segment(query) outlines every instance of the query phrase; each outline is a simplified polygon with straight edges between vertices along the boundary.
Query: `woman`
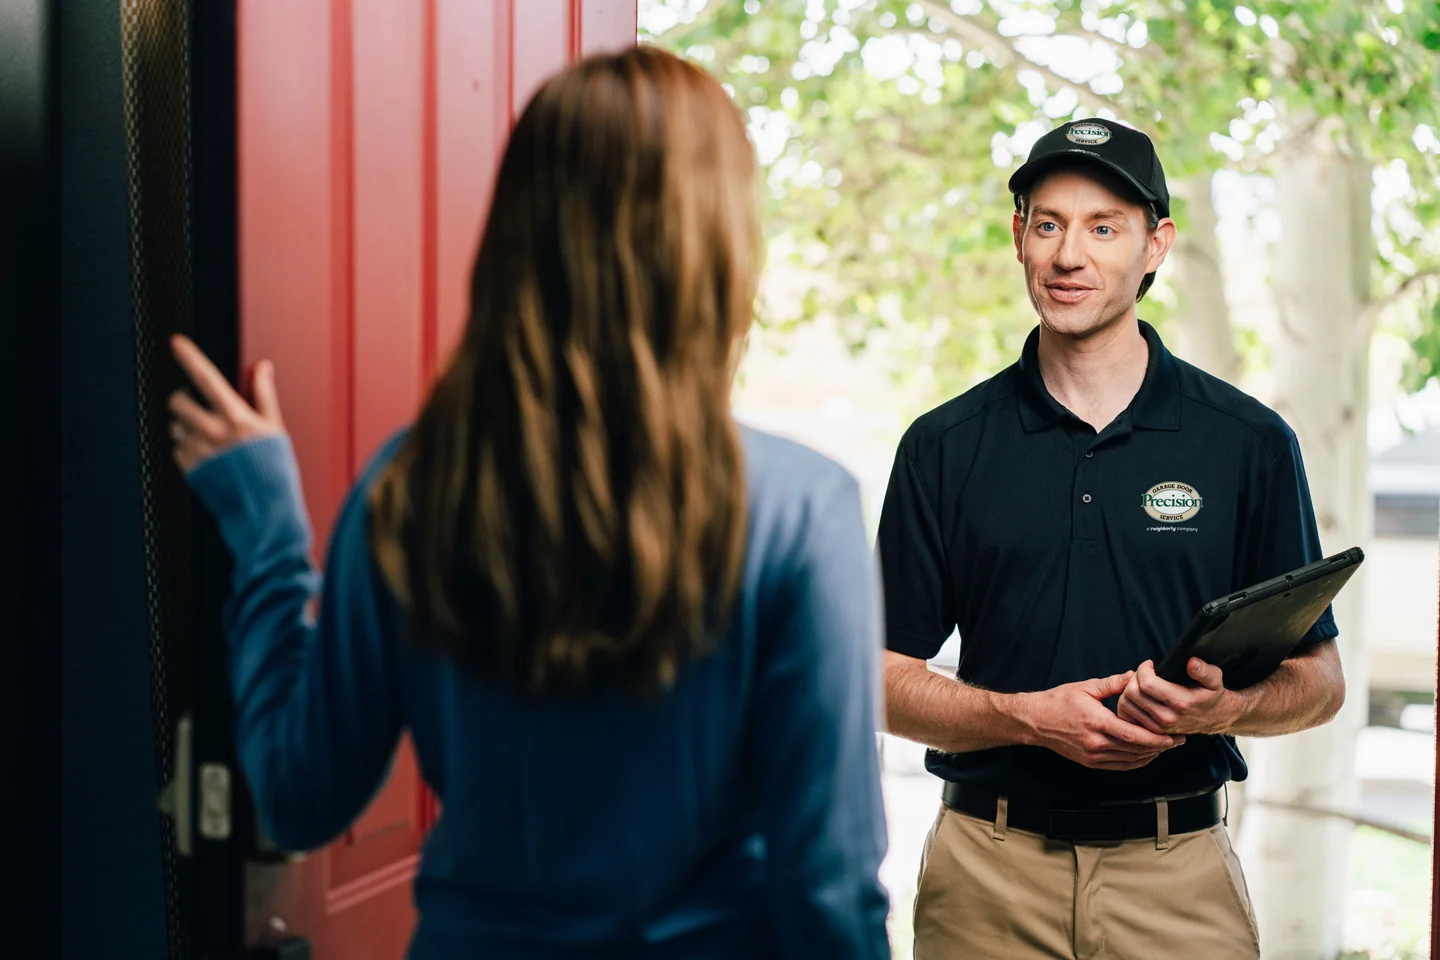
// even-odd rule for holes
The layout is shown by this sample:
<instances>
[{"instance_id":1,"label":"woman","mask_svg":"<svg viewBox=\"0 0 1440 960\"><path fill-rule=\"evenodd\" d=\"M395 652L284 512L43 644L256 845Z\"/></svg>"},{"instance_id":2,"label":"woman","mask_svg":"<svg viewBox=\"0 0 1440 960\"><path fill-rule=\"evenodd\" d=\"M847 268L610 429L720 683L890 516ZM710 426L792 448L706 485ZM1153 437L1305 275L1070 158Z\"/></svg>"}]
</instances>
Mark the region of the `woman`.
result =
<instances>
[{"instance_id":1,"label":"woman","mask_svg":"<svg viewBox=\"0 0 1440 960\"><path fill-rule=\"evenodd\" d=\"M266 832L287 849L317 848L344 830L380 786L402 730L411 732L424 775L443 803L416 882L415 957L886 957L886 896L876 877L885 846L876 749L877 594L854 481L835 464L800 447L735 425L730 413L730 386L750 319L759 257L753 157L739 113L713 78L667 53L644 48L588 60L556 76L535 96L511 136L474 269L468 329L415 423L376 454L336 520L317 614L306 616L317 585L296 465L282 424L270 364L258 366L253 410L188 340L176 339L175 353L210 406L173 396L175 458L217 519L236 558L235 593L227 609L240 754Z\"/></svg>"}]
</instances>

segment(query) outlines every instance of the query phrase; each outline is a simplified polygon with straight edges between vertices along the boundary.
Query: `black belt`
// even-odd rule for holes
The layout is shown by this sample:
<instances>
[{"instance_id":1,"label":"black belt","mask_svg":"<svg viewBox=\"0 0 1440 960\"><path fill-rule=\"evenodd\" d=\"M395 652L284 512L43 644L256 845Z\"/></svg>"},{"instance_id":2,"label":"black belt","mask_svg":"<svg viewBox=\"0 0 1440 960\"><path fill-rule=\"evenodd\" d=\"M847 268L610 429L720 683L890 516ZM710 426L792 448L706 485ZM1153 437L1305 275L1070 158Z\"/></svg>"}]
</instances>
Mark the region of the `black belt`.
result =
<instances>
[{"instance_id":1,"label":"black belt","mask_svg":"<svg viewBox=\"0 0 1440 960\"><path fill-rule=\"evenodd\" d=\"M1157 802L1153 800L1095 805L1081 808L1065 808L1024 797L1008 797L1005 825L1055 839L1076 842L1156 838L1158 834ZM1168 800L1168 833L1177 834L1209 829L1223 819L1221 788L1217 787L1204 794ZM942 795L945 805L959 812L988 821L996 820L999 793L967 783L947 781Z\"/></svg>"}]
</instances>

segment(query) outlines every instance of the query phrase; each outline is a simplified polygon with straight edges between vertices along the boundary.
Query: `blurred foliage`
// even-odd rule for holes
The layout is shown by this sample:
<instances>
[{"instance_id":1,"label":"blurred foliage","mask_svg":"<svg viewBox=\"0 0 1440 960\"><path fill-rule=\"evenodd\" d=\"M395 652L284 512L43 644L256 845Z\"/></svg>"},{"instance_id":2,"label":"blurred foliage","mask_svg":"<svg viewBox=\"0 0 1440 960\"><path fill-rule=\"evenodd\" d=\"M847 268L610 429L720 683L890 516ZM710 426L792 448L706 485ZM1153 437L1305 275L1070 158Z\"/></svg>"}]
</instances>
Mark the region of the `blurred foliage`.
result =
<instances>
[{"instance_id":1,"label":"blurred foliage","mask_svg":"<svg viewBox=\"0 0 1440 960\"><path fill-rule=\"evenodd\" d=\"M1371 164L1408 174L1409 188L1376 213L1375 300L1424 307L1392 320L1415 345L1406 381L1415 388L1440 371L1440 309L1432 276L1440 270L1440 1L1431 0L1316 0L1243 4L1220 0L645 0L641 5L642 35L702 64L728 85L748 118L765 169L766 219L773 261L785 261L803 282L762 301L760 321L774 326L833 315L857 350L883 329L932 379L936 396L961 390L1014 356L1034 321L1011 245L1008 177L1036 135L1068 118L1098 115L1134 124L1154 136L1172 184L1221 169L1283 177L1288 132L1323 122ZM1169 303L1163 284L1141 312L1163 323ZM1183 202L1174 213L1185 230Z\"/></svg>"}]
</instances>

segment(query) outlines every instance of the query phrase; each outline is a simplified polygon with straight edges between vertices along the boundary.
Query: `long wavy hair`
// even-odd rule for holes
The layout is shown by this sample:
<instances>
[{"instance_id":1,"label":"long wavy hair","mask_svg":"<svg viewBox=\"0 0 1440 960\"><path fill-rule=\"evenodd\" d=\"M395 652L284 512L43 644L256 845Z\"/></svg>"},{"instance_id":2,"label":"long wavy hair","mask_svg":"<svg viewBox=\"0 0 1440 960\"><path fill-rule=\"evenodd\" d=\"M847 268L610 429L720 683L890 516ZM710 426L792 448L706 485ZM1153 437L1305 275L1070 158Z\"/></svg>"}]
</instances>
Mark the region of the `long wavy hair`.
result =
<instances>
[{"instance_id":1,"label":"long wavy hair","mask_svg":"<svg viewBox=\"0 0 1440 960\"><path fill-rule=\"evenodd\" d=\"M382 575L406 612L411 641L450 656L480 677L525 696L580 694L615 689L642 696L665 691L686 662L704 653L724 630L744 563L747 513L741 444L729 407L733 375L752 316L759 252L754 155L737 108L712 76L674 56L645 46L586 59L551 78L530 101L509 139L472 274L468 326L406 439L371 491L372 549Z\"/></svg>"}]
</instances>

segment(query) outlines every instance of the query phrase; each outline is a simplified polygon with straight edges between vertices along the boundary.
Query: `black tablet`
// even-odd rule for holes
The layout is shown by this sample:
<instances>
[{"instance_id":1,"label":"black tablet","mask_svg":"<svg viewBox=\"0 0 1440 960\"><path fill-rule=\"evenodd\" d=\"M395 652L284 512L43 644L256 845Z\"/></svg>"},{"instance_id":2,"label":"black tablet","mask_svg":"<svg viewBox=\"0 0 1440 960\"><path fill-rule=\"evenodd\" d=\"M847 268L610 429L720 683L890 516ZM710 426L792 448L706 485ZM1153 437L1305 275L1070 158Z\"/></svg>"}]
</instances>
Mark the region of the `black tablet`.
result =
<instances>
[{"instance_id":1,"label":"black tablet","mask_svg":"<svg viewBox=\"0 0 1440 960\"><path fill-rule=\"evenodd\" d=\"M1157 674L1164 680L1189 686L1197 685L1185 669L1191 656L1221 667L1227 689L1242 689L1265 679L1290 655L1365 558L1362 550L1356 547L1205 604L1197 614L1193 622L1157 668Z\"/></svg>"}]
</instances>

